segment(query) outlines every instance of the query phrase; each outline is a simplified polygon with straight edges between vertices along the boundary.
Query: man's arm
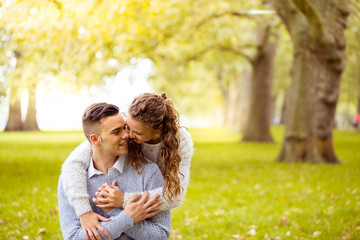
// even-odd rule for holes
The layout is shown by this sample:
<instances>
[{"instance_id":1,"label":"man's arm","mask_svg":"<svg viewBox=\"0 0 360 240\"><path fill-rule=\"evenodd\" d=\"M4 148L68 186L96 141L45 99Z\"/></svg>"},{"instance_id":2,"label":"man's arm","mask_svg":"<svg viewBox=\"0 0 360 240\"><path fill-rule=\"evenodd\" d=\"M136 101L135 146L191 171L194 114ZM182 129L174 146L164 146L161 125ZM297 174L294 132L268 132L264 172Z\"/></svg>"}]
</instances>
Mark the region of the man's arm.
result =
<instances>
[{"instance_id":1,"label":"man's arm","mask_svg":"<svg viewBox=\"0 0 360 240\"><path fill-rule=\"evenodd\" d=\"M124 233L131 237L135 239L155 239L153 240L169 239L170 234L171 220L171 215L170 211L164 211L152 217L136 223L135 222L134 226L124 231ZM151 190L156 188L163 187L164 181L160 171L156 164L149 164L144 167L142 174L145 174L144 177L145 178L144 183L146 184L143 188Z\"/></svg>"},{"instance_id":2,"label":"man's arm","mask_svg":"<svg viewBox=\"0 0 360 240\"><path fill-rule=\"evenodd\" d=\"M62 178L60 177L59 181L58 192L59 210L60 224L64 239L86 239L85 235L81 227L80 221L75 212L74 208L70 205L69 201L64 192L62 184ZM133 226L133 219L126 212L119 209L115 209L108 214L111 216L111 221L107 222L99 222L108 232L111 236L111 238L106 237L102 232L98 231L98 232L102 239L113 239L117 238L126 230Z\"/></svg>"}]
</instances>

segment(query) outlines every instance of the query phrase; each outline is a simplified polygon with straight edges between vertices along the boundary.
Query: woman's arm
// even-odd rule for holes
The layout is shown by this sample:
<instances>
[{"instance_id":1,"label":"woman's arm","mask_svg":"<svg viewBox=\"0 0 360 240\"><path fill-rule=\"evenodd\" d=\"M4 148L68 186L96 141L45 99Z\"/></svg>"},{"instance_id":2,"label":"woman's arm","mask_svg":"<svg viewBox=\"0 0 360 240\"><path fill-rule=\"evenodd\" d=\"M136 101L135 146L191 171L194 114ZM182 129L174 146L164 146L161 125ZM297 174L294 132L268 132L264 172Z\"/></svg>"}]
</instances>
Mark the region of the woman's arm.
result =
<instances>
[{"instance_id":1,"label":"woman's arm","mask_svg":"<svg viewBox=\"0 0 360 240\"><path fill-rule=\"evenodd\" d=\"M163 188L159 188L149 191L149 200L157 194L161 194L159 200L163 202L157 209L161 211L166 211L175 208L179 206L185 198L187 189L189 183L190 175L190 171L191 159L193 154L194 148L192 138L189 132L184 128L180 128L180 141L179 152L181 159L179 166L179 172L184 175L179 174L180 184L182 188L182 192L177 197L173 197L169 202L164 198L163 193ZM128 200L136 193L125 193L124 197L123 206L124 208Z\"/></svg>"},{"instance_id":2,"label":"woman's arm","mask_svg":"<svg viewBox=\"0 0 360 240\"><path fill-rule=\"evenodd\" d=\"M84 214L88 212L92 211L91 207L89 203L89 196L87 192L87 174L86 170L89 165L91 157L91 146L89 142L85 141L78 146L68 157L62 166L62 171L61 173L63 181L63 187L66 195L69 200L70 204L75 208L76 215L79 217Z\"/></svg>"}]
</instances>

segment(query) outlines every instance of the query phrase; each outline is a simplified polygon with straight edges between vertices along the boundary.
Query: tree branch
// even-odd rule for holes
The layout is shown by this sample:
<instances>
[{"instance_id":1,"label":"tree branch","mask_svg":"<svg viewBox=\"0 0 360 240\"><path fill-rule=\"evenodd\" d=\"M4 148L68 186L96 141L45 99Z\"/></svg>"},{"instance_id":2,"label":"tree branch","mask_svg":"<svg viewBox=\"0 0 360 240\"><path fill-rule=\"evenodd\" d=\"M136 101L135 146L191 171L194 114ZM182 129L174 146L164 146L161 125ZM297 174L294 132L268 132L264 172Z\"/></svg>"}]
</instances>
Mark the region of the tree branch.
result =
<instances>
[{"instance_id":1,"label":"tree branch","mask_svg":"<svg viewBox=\"0 0 360 240\"><path fill-rule=\"evenodd\" d=\"M310 24L309 23L310 29L310 34L314 37L320 39L321 39L326 36L326 34L324 28L323 20L319 12L312 3L307 0L292 0L296 6L302 13L306 18Z\"/></svg>"},{"instance_id":2,"label":"tree branch","mask_svg":"<svg viewBox=\"0 0 360 240\"><path fill-rule=\"evenodd\" d=\"M292 0L271 0L272 4L276 10L282 21L286 27L289 33L294 41L300 43L300 44L305 43L305 41L304 37L306 37L308 33L308 25L307 27L308 22L306 18L296 6L293 2Z\"/></svg>"},{"instance_id":3,"label":"tree branch","mask_svg":"<svg viewBox=\"0 0 360 240\"><path fill-rule=\"evenodd\" d=\"M213 49L213 46L209 46L207 47L202 50L198 52L193 55L189 56L190 57L185 58L184 64L187 65L190 61L194 61L198 59L204 55L209 51Z\"/></svg>"},{"instance_id":4,"label":"tree branch","mask_svg":"<svg viewBox=\"0 0 360 240\"><path fill-rule=\"evenodd\" d=\"M242 51L237 50L230 47L225 46L221 45L217 45L216 48L222 51L225 51L230 52L234 54L238 55L244 58L248 61L249 61L250 64L253 64L253 58L246 54Z\"/></svg>"},{"instance_id":5,"label":"tree branch","mask_svg":"<svg viewBox=\"0 0 360 240\"><path fill-rule=\"evenodd\" d=\"M253 15L249 14L245 12L227 11L220 13L214 13L211 15L203 19L198 23L194 26L196 26L196 28L200 28L201 26L205 24L209 21L213 19L222 17L228 15L230 15L238 17L242 17L246 18L253 19Z\"/></svg>"}]
</instances>

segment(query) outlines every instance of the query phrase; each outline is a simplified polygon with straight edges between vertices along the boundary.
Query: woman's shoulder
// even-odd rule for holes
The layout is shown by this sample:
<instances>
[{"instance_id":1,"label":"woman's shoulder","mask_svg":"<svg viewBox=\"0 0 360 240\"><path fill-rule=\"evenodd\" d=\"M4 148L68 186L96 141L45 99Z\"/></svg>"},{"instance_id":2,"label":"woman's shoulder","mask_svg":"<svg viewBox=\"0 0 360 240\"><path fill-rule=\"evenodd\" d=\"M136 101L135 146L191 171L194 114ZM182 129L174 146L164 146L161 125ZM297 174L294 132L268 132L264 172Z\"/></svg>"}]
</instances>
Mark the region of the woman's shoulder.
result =
<instances>
[{"instance_id":1,"label":"woman's shoulder","mask_svg":"<svg viewBox=\"0 0 360 240\"><path fill-rule=\"evenodd\" d=\"M180 139L180 150L179 148L180 154L188 153L187 154L193 155L192 154L194 147L193 141L191 135L187 129L186 127L180 127L179 130L180 136L179 141Z\"/></svg>"},{"instance_id":2,"label":"woman's shoulder","mask_svg":"<svg viewBox=\"0 0 360 240\"><path fill-rule=\"evenodd\" d=\"M192 137L187 128L183 126L179 128L180 138L180 142L185 141L191 141L192 143Z\"/></svg>"}]
</instances>

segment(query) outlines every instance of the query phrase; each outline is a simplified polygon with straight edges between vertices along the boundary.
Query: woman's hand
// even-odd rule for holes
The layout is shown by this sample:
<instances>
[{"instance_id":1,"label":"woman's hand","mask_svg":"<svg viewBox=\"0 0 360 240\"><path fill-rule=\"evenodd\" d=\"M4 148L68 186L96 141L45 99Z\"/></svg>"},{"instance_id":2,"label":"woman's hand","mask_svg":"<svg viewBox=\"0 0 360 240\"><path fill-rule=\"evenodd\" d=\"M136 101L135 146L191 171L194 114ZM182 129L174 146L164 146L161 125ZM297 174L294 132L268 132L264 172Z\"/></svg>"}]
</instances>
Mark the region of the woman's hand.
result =
<instances>
[{"instance_id":1,"label":"woman's hand","mask_svg":"<svg viewBox=\"0 0 360 240\"><path fill-rule=\"evenodd\" d=\"M159 213L159 211L154 209L156 209L159 205L160 206L162 202L160 201L156 202L160 196L159 194L158 194L151 199L147 202L146 202L150 194L146 191L142 197L138 200L141 195L139 194L135 194L127 203L124 210L128 215L132 217L134 223L136 223L148 218L149 218Z\"/></svg>"},{"instance_id":2,"label":"woman's hand","mask_svg":"<svg viewBox=\"0 0 360 240\"><path fill-rule=\"evenodd\" d=\"M97 230L101 231L104 235L110 238L111 237L109 233L99 224L99 220L106 222L110 221L112 219L108 219L94 212L88 212L80 216L80 223L87 240L100 240L102 239Z\"/></svg>"},{"instance_id":3,"label":"woman's hand","mask_svg":"<svg viewBox=\"0 0 360 240\"><path fill-rule=\"evenodd\" d=\"M108 212L113 208L115 207L122 208L124 199L124 194L116 185L116 181L115 179L111 185L107 183L103 184L100 188L99 186L98 192L95 193L96 198L93 198L93 202L97 204L97 206L101 208L105 211Z\"/></svg>"}]
</instances>

